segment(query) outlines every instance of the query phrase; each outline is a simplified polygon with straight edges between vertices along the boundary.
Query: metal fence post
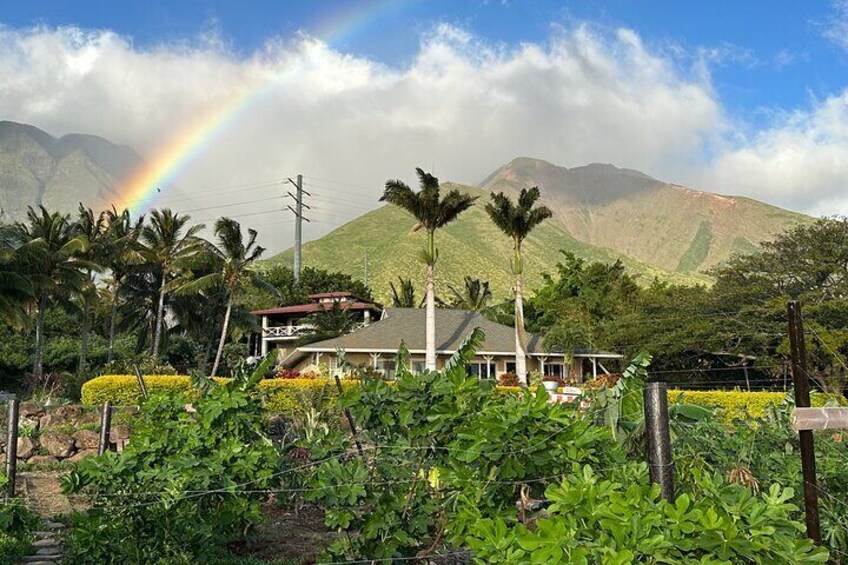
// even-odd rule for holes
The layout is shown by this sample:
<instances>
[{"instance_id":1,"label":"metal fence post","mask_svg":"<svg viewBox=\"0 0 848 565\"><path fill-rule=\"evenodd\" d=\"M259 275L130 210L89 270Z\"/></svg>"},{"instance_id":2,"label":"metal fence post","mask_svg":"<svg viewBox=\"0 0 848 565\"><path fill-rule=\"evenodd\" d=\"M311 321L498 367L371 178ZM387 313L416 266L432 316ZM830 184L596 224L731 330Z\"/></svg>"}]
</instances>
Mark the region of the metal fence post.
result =
<instances>
[{"instance_id":1,"label":"metal fence post","mask_svg":"<svg viewBox=\"0 0 848 565\"><path fill-rule=\"evenodd\" d=\"M103 455L108 448L110 439L111 421L112 409L111 402L107 400L104 404L101 415L101 426L98 450L98 455Z\"/></svg>"},{"instance_id":2,"label":"metal fence post","mask_svg":"<svg viewBox=\"0 0 848 565\"><path fill-rule=\"evenodd\" d=\"M665 382L648 382L644 390L644 408L647 442L648 461L651 481L660 486L662 498L670 502L674 502L673 460L671 451L668 408L667 401L667 386Z\"/></svg>"},{"instance_id":3,"label":"metal fence post","mask_svg":"<svg viewBox=\"0 0 848 565\"><path fill-rule=\"evenodd\" d=\"M7 488L7 498L14 498L16 487L17 451L19 408L19 403L18 399L13 397L8 400L7 431L6 460L5 471L8 479Z\"/></svg>"}]
</instances>

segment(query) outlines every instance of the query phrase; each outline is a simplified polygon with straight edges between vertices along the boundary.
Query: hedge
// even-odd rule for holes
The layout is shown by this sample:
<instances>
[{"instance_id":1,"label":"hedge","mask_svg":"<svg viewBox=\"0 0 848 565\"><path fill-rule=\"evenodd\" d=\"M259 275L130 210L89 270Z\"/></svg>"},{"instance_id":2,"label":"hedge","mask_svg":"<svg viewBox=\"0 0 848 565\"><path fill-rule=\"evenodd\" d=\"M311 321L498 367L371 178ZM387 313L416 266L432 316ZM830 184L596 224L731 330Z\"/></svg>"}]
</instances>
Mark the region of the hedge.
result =
<instances>
[{"instance_id":1,"label":"hedge","mask_svg":"<svg viewBox=\"0 0 848 565\"><path fill-rule=\"evenodd\" d=\"M266 379L260 382L260 390L264 392L264 403L269 412L292 415L310 408L324 408L338 395L334 381L330 379ZM786 396L784 392L709 391L669 390L669 402L685 402L712 408L720 408L726 420L750 417L759 418L764 416L768 406L781 404ZM108 400L117 405L136 405L140 403L140 394L136 377L129 375L108 375L95 378L85 383L82 388L82 403L90 405L99 405ZM152 375L143 377L149 393L169 392L183 394L188 400L192 393L190 378L186 376L172 375ZM813 394L812 404L819 407L825 403L826 395ZM500 392L520 391L520 387L497 386ZM341 385L345 388L359 385L357 380L343 380ZM229 380L224 378L215 378L221 383Z\"/></svg>"},{"instance_id":2,"label":"hedge","mask_svg":"<svg viewBox=\"0 0 848 565\"><path fill-rule=\"evenodd\" d=\"M260 389L263 393L265 405L269 412L292 415L312 407L321 408L337 396L337 389L334 381L329 379L265 379L260 382ZM100 405L108 400L117 405L138 405L142 400L136 376L128 375L105 375L88 381L82 386L81 395L82 403L88 405ZM149 394L164 393L179 394L189 400L192 395L191 378L181 375L148 375L143 378ZM345 388L357 385L357 381L345 380L341 384ZM222 384L230 379L216 378Z\"/></svg>"}]
</instances>

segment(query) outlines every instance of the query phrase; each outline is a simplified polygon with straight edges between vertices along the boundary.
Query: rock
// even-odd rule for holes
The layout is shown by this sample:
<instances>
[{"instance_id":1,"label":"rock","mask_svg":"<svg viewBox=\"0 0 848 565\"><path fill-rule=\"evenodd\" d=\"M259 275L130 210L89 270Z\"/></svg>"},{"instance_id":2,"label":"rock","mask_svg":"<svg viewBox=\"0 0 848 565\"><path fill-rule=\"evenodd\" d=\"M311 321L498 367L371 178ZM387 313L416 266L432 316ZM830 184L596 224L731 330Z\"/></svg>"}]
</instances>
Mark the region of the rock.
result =
<instances>
[{"instance_id":1,"label":"rock","mask_svg":"<svg viewBox=\"0 0 848 565\"><path fill-rule=\"evenodd\" d=\"M100 413L96 411L87 411L82 414L78 420L78 425L85 424L100 424Z\"/></svg>"},{"instance_id":2,"label":"rock","mask_svg":"<svg viewBox=\"0 0 848 565\"><path fill-rule=\"evenodd\" d=\"M59 460L55 457L50 455L32 455L27 461L28 464L37 465L48 465L58 463Z\"/></svg>"},{"instance_id":3,"label":"rock","mask_svg":"<svg viewBox=\"0 0 848 565\"><path fill-rule=\"evenodd\" d=\"M32 546L37 548L46 547L57 547L58 543L55 538L48 538L40 539L32 543Z\"/></svg>"},{"instance_id":4,"label":"rock","mask_svg":"<svg viewBox=\"0 0 848 565\"><path fill-rule=\"evenodd\" d=\"M37 550L35 554L36 556L45 557L55 557L59 556L60 552L59 548L55 546L51 547L44 547Z\"/></svg>"},{"instance_id":5,"label":"rock","mask_svg":"<svg viewBox=\"0 0 848 565\"><path fill-rule=\"evenodd\" d=\"M75 441L76 447L81 450L96 449L99 447L99 433L89 430L78 430L71 435Z\"/></svg>"},{"instance_id":6,"label":"rock","mask_svg":"<svg viewBox=\"0 0 848 565\"><path fill-rule=\"evenodd\" d=\"M41 435L40 442L50 455L61 459L69 457L73 453L74 447L74 439L67 434L56 431L47 431Z\"/></svg>"},{"instance_id":7,"label":"rock","mask_svg":"<svg viewBox=\"0 0 848 565\"><path fill-rule=\"evenodd\" d=\"M20 459L27 459L31 457L37 448L38 446L35 440L29 437L19 437L17 441L17 457Z\"/></svg>"},{"instance_id":8,"label":"rock","mask_svg":"<svg viewBox=\"0 0 848 565\"><path fill-rule=\"evenodd\" d=\"M73 462L77 462L87 457L94 456L98 455L98 449L85 449L79 451L74 455L68 458L67 461Z\"/></svg>"},{"instance_id":9,"label":"rock","mask_svg":"<svg viewBox=\"0 0 848 565\"><path fill-rule=\"evenodd\" d=\"M44 414L44 410L41 406L34 402L30 401L26 401L21 404L19 409L19 413L21 418L28 418L33 417L38 418Z\"/></svg>"},{"instance_id":10,"label":"rock","mask_svg":"<svg viewBox=\"0 0 848 565\"><path fill-rule=\"evenodd\" d=\"M111 428L110 433L110 442L116 444L125 440L129 438L131 431L128 425L116 425Z\"/></svg>"},{"instance_id":11,"label":"rock","mask_svg":"<svg viewBox=\"0 0 848 565\"><path fill-rule=\"evenodd\" d=\"M33 416L25 417L21 416L19 423L19 427L27 427L36 430L40 428L40 424L41 418L37 416Z\"/></svg>"}]
</instances>

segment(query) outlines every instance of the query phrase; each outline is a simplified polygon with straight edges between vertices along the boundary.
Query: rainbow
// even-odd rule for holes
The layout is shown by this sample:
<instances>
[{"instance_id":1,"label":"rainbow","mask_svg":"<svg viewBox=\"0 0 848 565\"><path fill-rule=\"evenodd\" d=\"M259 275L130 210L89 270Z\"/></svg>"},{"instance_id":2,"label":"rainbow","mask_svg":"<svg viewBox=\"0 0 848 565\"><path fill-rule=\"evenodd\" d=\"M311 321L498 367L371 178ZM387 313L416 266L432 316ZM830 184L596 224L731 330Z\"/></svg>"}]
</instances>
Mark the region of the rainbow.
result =
<instances>
[{"instance_id":1,"label":"rainbow","mask_svg":"<svg viewBox=\"0 0 848 565\"><path fill-rule=\"evenodd\" d=\"M210 146L217 140L246 112L253 107L282 80L298 69L299 57L293 56L281 65L275 72L247 87L205 112L168 139L144 165L130 175L118 189L117 205L139 214L155 206L159 198L173 185L173 181ZM334 13L317 27L316 37L330 44L343 41L378 20L409 4L414 0L366 0L352 4L346 9Z\"/></svg>"}]
</instances>

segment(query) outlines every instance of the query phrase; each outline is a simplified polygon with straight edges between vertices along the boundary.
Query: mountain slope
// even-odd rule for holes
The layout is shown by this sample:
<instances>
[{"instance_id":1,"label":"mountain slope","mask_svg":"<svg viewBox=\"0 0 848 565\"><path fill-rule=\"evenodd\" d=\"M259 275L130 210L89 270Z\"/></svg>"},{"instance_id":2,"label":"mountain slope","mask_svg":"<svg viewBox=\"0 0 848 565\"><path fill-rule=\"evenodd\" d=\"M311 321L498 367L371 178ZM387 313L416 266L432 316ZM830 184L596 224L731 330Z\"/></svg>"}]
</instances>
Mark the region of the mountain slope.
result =
<instances>
[{"instance_id":1,"label":"mountain slope","mask_svg":"<svg viewBox=\"0 0 848 565\"><path fill-rule=\"evenodd\" d=\"M809 217L778 208L747 198L712 194L662 182L640 172L604 164L595 164L569 169L536 159L518 158L497 170L480 185L485 191L502 191L514 196L522 187L539 186L542 191L542 202L554 211L553 222L577 239L588 244L611 249L666 270L687 273L703 272L725 260L733 253L755 251L761 242L795 224L810 221Z\"/></svg>"},{"instance_id":2,"label":"mountain slope","mask_svg":"<svg viewBox=\"0 0 848 565\"><path fill-rule=\"evenodd\" d=\"M383 206L340 227L320 239L306 243L303 249L304 265L345 272L357 278L363 278L365 251L369 256L369 282L378 298L385 300L390 296L389 283L397 280L397 276L412 277L418 296L422 296L425 270L419 259L424 243L424 233L411 231L416 222L409 214L393 206ZM468 275L490 281L495 296L502 298L508 295L512 282L509 261L512 254L510 241L492 224L481 205L488 193L478 188L443 182L443 190L455 188L480 197L478 204L462 214L459 219L437 233L437 242L440 252L436 273L441 296L449 296L445 283L461 286L463 277ZM621 259L630 270L648 281L656 277L685 283L704 282L705 278L668 272L610 250L597 247L576 240L553 222L545 222L533 232L525 242L526 276L529 289L541 284L543 272L554 272L556 263L562 259L561 250L567 250L587 259L609 262ZM293 251L289 250L268 260L266 264L280 262L291 263Z\"/></svg>"},{"instance_id":3,"label":"mountain slope","mask_svg":"<svg viewBox=\"0 0 848 565\"><path fill-rule=\"evenodd\" d=\"M142 159L129 147L117 145L97 136L72 134L57 138L33 126L0 120L0 205L3 221L15 221L24 217L28 206L45 205L48 209L69 212L75 211L79 202L94 208L103 208L116 199L114 191L120 181L142 164Z\"/></svg>"}]
</instances>

